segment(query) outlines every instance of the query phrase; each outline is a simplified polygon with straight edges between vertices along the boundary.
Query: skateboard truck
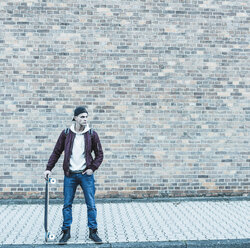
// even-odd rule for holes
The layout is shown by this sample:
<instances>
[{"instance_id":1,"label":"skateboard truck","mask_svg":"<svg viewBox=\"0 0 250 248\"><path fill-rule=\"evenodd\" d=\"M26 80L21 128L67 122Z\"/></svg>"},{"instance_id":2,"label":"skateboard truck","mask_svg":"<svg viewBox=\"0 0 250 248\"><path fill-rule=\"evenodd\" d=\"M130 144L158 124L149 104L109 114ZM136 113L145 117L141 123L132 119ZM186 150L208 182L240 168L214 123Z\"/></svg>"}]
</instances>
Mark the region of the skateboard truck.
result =
<instances>
[{"instance_id":1,"label":"skateboard truck","mask_svg":"<svg viewBox=\"0 0 250 248\"><path fill-rule=\"evenodd\" d=\"M48 178L46 179L45 192L45 206L44 221L45 237L45 242L52 241L55 239L55 235L49 232L48 229L48 221L49 205L49 184L54 184L56 183L56 179L54 178Z\"/></svg>"}]
</instances>

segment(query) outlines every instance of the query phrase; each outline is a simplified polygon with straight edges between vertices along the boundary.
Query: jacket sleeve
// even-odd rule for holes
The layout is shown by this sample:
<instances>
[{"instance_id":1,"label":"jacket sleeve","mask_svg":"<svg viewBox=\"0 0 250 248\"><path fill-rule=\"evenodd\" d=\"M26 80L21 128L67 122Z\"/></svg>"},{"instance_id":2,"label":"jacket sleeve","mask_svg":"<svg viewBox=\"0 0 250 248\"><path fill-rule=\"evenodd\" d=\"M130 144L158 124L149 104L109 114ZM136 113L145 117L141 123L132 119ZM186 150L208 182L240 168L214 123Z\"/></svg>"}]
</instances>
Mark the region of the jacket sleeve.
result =
<instances>
[{"instance_id":1,"label":"jacket sleeve","mask_svg":"<svg viewBox=\"0 0 250 248\"><path fill-rule=\"evenodd\" d=\"M53 151L50 157L47 165L46 170L50 170L51 171L54 167L61 155L64 150L65 140L66 136L64 130L63 130L60 135L55 146Z\"/></svg>"},{"instance_id":2,"label":"jacket sleeve","mask_svg":"<svg viewBox=\"0 0 250 248\"><path fill-rule=\"evenodd\" d=\"M92 169L94 171L98 169L101 164L103 160L103 152L100 140L97 133L94 130L93 135L93 142L92 146L94 151L95 157L91 165L90 164L90 169Z\"/></svg>"}]
</instances>

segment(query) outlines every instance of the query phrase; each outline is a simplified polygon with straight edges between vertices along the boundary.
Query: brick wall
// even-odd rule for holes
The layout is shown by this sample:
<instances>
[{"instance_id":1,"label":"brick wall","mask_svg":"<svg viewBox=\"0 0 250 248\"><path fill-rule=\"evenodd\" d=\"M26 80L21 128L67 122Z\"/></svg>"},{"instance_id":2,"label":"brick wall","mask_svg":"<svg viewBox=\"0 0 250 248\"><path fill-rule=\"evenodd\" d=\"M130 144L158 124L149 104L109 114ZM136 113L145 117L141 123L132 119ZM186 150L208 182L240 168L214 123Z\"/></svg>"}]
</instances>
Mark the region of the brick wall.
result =
<instances>
[{"instance_id":1,"label":"brick wall","mask_svg":"<svg viewBox=\"0 0 250 248\"><path fill-rule=\"evenodd\" d=\"M249 7L245 1L220 0L216 1L169 0L88 1L72 0L0 0L0 90L1 94L0 117L0 198L42 198L44 189L43 171L61 130L71 124L72 112L76 105L88 106L90 123L100 136L106 158L95 176L98 197L123 197L241 195L249 193L250 162L249 139L250 104L249 79ZM52 173L59 181L53 188L53 197L61 197L63 177L61 158Z\"/></svg>"}]
</instances>

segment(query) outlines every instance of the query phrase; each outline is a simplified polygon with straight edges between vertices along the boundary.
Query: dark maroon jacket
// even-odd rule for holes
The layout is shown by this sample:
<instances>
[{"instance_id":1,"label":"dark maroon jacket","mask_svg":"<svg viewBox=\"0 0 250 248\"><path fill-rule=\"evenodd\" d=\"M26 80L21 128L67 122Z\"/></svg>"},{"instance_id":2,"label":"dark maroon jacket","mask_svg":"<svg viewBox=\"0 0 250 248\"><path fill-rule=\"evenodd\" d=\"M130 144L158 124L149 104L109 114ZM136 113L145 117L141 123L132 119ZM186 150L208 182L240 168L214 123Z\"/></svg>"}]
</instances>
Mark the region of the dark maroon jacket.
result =
<instances>
[{"instance_id":1,"label":"dark maroon jacket","mask_svg":"<svg viewBox=\"0 0 250 248\"><path fill-rule=\"evenodd\" d=\"M64 151L64 157L63 166L64 174L69 177L69 167L70 159L72 152L73 145L74 139L76 134L70 130L68 134L65 134L65 130L63 130L60 135L55 146L53 151L49 159L46 169L51 171L54 167L63 151ZM93 130L92 136L89 131L83 134L84 135L85 143L85 150L86 168L83 170L91 169L94 171L98 169L103 160L103 152L101 144L97 133ZM91 153L91 152L94 151L95 156L94 160Z\"/></svg>"}]
</instances>

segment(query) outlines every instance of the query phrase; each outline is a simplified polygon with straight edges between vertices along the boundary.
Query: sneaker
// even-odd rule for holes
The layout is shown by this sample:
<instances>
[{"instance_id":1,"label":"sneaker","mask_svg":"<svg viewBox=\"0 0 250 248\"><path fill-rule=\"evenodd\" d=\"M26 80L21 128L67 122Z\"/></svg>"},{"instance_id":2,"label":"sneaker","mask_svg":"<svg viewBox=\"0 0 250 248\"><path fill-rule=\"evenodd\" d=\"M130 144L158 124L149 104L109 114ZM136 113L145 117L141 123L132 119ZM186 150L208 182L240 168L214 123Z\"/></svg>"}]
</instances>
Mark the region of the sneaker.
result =
<instances>
[{"instance_id":1,"label":"sneaker","mask_svg":"<svg viewBox=\"0 0 250 248\"><path fill-rule=\"evenodd\" d=\"M98 244L102 244L103 243L101 239L98 235L97 233L97 229L93 229L89 228L89 238L93 240L94 242Z\"/></svg>"},{"instance_id":2,"label":"sneaker","mask_svg":"<svg viewBox=\"0 0 250 248\"><path fill-rule=\"evenodd\" d=\"M63 245L67 243L67 242L70 238L71 237L70 234L70 229L65 229L67 230L62 230L62 233L60 233L64 235L62 237L59 241L59 245Z\"/></svg>"}]
</instances>

